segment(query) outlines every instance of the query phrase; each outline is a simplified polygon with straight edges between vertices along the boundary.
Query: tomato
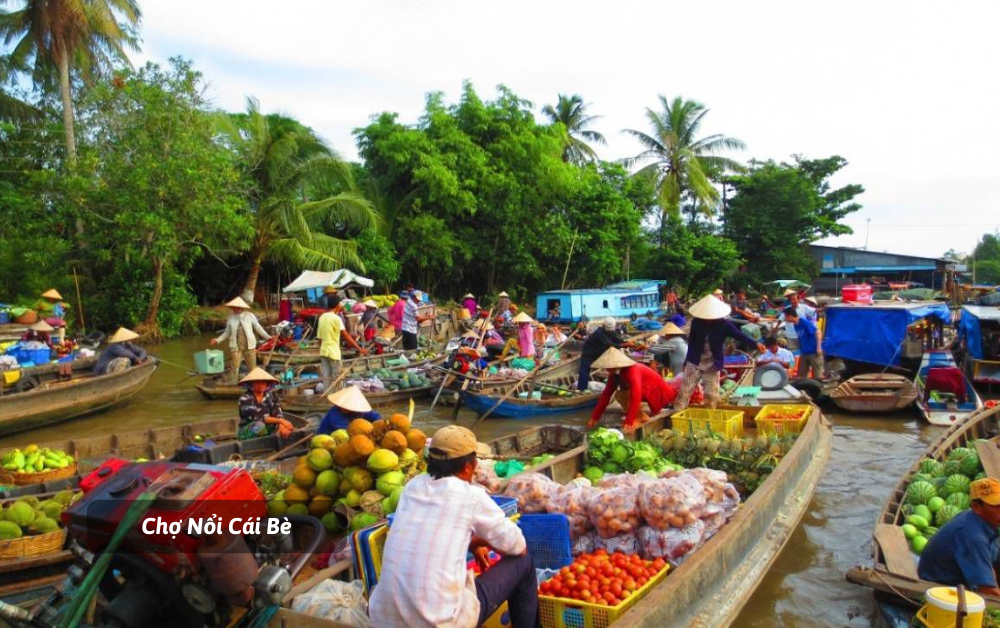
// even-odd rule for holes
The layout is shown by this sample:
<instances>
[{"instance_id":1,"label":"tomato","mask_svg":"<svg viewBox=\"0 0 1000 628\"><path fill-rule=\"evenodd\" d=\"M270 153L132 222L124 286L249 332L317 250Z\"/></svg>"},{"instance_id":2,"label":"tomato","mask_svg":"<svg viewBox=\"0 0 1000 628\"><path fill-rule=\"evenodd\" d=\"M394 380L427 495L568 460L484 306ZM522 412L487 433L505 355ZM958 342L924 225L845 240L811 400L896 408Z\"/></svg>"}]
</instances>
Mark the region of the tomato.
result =
<instances>
[{"instance_id":1,"label":"tomato","mask_svg":"<svg viewBox=\"0 0 1000 628\"><path fill-rule=\"evenodd\" d=\"M606 556L608 555L606 550L604 549L597 549L593 554L593 555L598 556Z\"/></svg>"},{"instance_id":2,"label":"tomato","mask_svg":"<svg viewBox=\"0 0 1000 628\"><path fill-rule=\"evenodd\" d=\"M567 566L560 569L559 574L564 577L570 575L571 571L570 567L568 566Z\"/></svg>"},{"instance_id":3,"label":"tomato","mask_svg":"<svg viewBox=\"0 0 1000 628\"><path fill-rule=\"evenodd\" d=\"M636 580L636 584L640 587L646 584L648 580L649 579L645 576L641 576Z\"/></svg>"},{"instance_id":4,"label":"tomato","mask_svg":"<svg viewBox=\"0 0 1000 628\"><path fill-rule=\"evenodd\" d=\"M658 558L652 561L652 566L658 571L662 570L666 564L662 558Z\"/></svg>"},{"instance_id":5,"label":"tomato","mask_svg":"<svg viewBox=\"0 0 1000 628\"><path fill-rule=\"evenodd\" d=\"M603 598L608 604L613 606L617 604L617 600L616 596L610 593L605 593Z\"/></svg>"},{"instance_id":6,"label":"tomato","mask_svg":"<svg viewBox=\"0 0 1000 628\"><path fill-rule=\"evenodd\" d=\"M633 592L638 588L635 581L631 578L627 578L623 583L623 587L626 591Z\"/></svg>"},{"instance_id":7,"label":"tomato","mask_svg":"<svg viewBox=\"0 0 1000 628\"><path fill-rule=\"evenodd\" d=\"M607 601L605 599L601 598L597 600L594 603L600 606L607 606L609 605Z\"/></svg>"},{"instance_id":8,"label":"tomato","mask_svg":"<svg viewBox=\"0 0 1000 628\"><path fill-rule=\"evenodd\" d=\"M582 574L586 572L586 566L581 564L579 564L575 566L575 570L577 574Z\"/></svg>"},{"instance_id":9,"label":"tomato","mask_svg":"<svg viewBox=\"0 0 1000 628\"><path fill-rule=\"evenodd\" d=\"M620 596L623 590L622 584L616 580L614 583L612 583L609 590L615 596Z\"/></svg>"}]
</instances>

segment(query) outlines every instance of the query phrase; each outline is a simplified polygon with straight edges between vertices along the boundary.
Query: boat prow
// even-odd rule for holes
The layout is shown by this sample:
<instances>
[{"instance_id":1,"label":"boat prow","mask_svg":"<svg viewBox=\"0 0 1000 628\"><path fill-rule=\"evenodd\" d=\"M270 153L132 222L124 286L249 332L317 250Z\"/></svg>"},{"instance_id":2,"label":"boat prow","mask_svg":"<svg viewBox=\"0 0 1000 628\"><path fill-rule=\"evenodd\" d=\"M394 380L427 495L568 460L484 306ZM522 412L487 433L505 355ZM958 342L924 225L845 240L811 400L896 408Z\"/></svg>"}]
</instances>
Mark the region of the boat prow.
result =
<instances>
[{"instance_id":1,"label":"boat prow","mask_svg":"<svg viewBox=\"0 0 1000 628\"><path fill-rule=\"evenodd\" d=\"M955 362L950 352L944 351L929 351L924 354L914 383L918 394L917 404L924 418L932 425L949 426L965 421L968 417L982 408L984 404L975 389Z\"/></svg>"}]
</instances>

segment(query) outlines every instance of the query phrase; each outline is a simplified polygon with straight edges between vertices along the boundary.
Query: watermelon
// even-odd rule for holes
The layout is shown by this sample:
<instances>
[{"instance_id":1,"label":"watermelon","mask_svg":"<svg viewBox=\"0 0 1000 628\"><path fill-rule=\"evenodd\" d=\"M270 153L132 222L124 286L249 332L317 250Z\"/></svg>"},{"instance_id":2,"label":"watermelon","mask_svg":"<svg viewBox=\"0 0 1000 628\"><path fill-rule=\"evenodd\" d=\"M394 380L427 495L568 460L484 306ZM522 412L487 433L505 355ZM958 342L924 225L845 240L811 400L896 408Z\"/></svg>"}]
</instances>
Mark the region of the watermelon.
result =
<instances>
[{"instance_id":1,"label":"watermelon","mask_svg":"<svg viewBox=\"0 0 1000 628\"><path fill-rule=\"evenodd\" d=\"M955 516L961 512L957 507L949 504L947 504L941 508L935 516L934 523L939 527L943 526Z\"/></svg>"},{"instance_id":2,"label":"watermelon","mask_svg":"<svg viewBox=\"0 0 1000 628\"><path fill-rule=\"evenodd\" d=\"M928 539L924 536L916 536L910 541L912 550L917 554L921 554L928 542Z\"/></svg>"},{"instance_id":3,"label":"watermelon","mask_svg":"<svg viewBox=\"0 0 1000 628\"><path fill-rule=\"evenodd\" d=\"M970 478L976 477L974 476L982 470L981 462L977 453L969 451L971 452L960 460L960 472Z\"/></svg>"},{"instance_id":4,"label":"watermelon","mask_svg":"<svg viewBox=\"0 0 1000 628\"><path fill-rule=\"evenodd\" d=\"M944 463L943 468L944 469L943 476L947 477L953 475L961 473L961 467L959 459L950 459Z\"/></svg>"},{"instance_id":5,"label":"watermelon","mask_svg":"<svg viewBox=\"0 0 1000 628\"><path fill-rule=\"evenodd\" d=\"M976 474L973 479L974 481L977 480L984 479L987 477L984 471Z\"/></svg>"},{"instance_id":6,"label":"watermelon","mask_svg":"<svg viewBox=\"0 0 1000 628\"><path fill-rule=\"evenodd\" d=\"M941 494L945 497L955 493L961 493L968 494L969 488L971 481L967 476L960 474L949 475L946 481L943 494Z\"/></svg>"},{"instance_id":7,"label":"watermelon","mask_svg":"<svg viewBox=\"0 0 1000 628\"><path fill-rule=\"evenodd\" d=\"M920 530L927 528L931 524L928 520L918 515L910 515L905 519L905 523L913 526Z\"/></svg>"},{"instance_id":8,"label":"watermelon","mask_svg":"<svg viewBox=\"0 0 1000 628\"><path fill-rule=\"evenodd\" d=\"M928 539L934 535L939 531L939 527L929 526L923 530L923 535Z\"/></svg>"},{"instance_id":9,"label":"watermelon","mask_svg":"<svg viewBox=\"0 0 1000 628\"><path fill-rule=\"evenodd\" d=\"M971 504L971 500L968 494L959 492L955 492L948 496L946 500L946 504L955 506L961 510L966 510L970 508Z\"/></svg>"},{"instance_id":10,"label":"watermelon","mask_svg":"<svg viewBox=\"0 0 1000 628\"><path fill-rule=\"evenodd\" d=\"M926 506L931 513L935 513L946 503L944 499L938 496L935 496L928 501Z\"/></svg>"},{"instance_id":11,"label":"watermelon","mask_svg":"<svg viewBox=\"0 0 1000 628\"><path fill-rule=\"evenodd\" d=\"M907 540L911 540L919 534L919 530L914 526L910 524L903 524L902 528L904 535Z\"/></svg>"},{"instance_id":12,"label":"watermelon","mask_svg":"<svg viewBox=\"0 0 1000 628\"><path fill-rule=\"evenodd\" d=\"M913 475L910 482L924 481L929 482L933 481L934 477L928 474L922 473L918 473Z\"/></svg>"},{"instance_id":13,"label":"watermelon","mask_svg":"<svg viewBox=\"0 0 1000 628\"><path fill-rule=\"evenodd\" d=\"M913 504L926 504L929 500L937 495L937 491L931 483L921 481L910 484L906 491L905 498L905 502Z\"/></svg>"},{"instance_id":14,"label":"watermelon","mask_svg":"<svg viewBox=\"0 0 1000 628\"><path fill-rule=\"evenodd\" d=\"M949 452L947 459L949 461L959 461L963 458L970 454L974 453L972 449L965 447L958 447Z\"/></svg>"},{"instance_id":15,"label":"watermelon","mask_svg":"<svg viewBox=\"0 0 1000 628\"><path fill-rule=\"evenodd\" d=\"M933 518L933 514L928 505L917 505L913 510L913 514L917 515L930 522Z\"/></svg>"},{"instance_id":16,"label":"watermelon","mask_svg":"<svg viewBox=\"0 0 1000 628\"><path fill-rule=\"evenodd\" d=\"M930 458L927 458L921 461L919 469L920 469L920 473L928 475L933 475L934 470L939 467L941 463L937 461Z\"/></svg>"}]
</instances>

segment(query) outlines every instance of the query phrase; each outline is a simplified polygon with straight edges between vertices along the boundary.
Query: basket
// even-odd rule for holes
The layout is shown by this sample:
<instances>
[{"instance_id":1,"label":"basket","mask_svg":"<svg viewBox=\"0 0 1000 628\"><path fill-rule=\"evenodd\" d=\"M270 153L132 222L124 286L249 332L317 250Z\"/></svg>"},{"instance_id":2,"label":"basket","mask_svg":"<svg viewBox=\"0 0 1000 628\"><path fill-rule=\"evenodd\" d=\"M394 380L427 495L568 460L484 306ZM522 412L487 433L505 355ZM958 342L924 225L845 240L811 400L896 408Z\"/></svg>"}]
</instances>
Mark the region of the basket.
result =
<instances>
[{"instance_id":1,"label":"basket","mask_svg":"<svg viewBox=\"0 0 1000 628\"><path fill-rule=\"evenodd\" d=\"M526 514L521 516L518 522L526 541L527 548L536 569L559 569L572 563L572 555L568 520L565 514Z\"/></svg>"},{"instance_id":2,"label":"basket","mask_svg":"<svg viewBox=\"0 0 1000 628\"><path fill-rule=\"evenodd\" d=\"M800 404L771 404L763 406L755 419L758 431L763 434L768 435L784 436L790 434L799 434L804 426L812 410L811 406ZM791 419L777 417L783 414L795 414L798 418Z\"/></svg>"},{"instance_id":3,"label":"basket","mask_svg":"<svg viewBox=\"0 0 1000 628\"><path fill-rule=\"evenodd\" d=\"M570 599L542 595L538 595L539 607L539 616L542 628L607 628L648 593L655 586L660 583L669 571L669 565L662 570L626 599L614 606L603 606Z\"/></svg>"},{"instance_id":4,"label":"basket","mask_svg":"<svg viewBox=\"0 0 1000 628\"><path fill-rule=\"evenodd\" d=\"M699 430L707 431L714 434L721 434L728 439L741 437L743 433L743 421L744 415L743 411L725 410L701 408L688 408L670 415L673 430L682 433L687 433Z\"/></svg>"},{"instance_id":5,"label":"basket","mask_svg":"<svg viewBox=\"0 0 1000 628\"><path fill-rule=\"evenodd\" d=\"M14 319L15 323L23 325L32 325L38 321L38 315L36 311L29 309L19 316Z\"/></svg>"},{"instance_id":6,"label":"basket","mask_svg":"<svg viewBox=\"0 0 1000 628\"><path fill-rule=\"evenodd\" d=\"M49 482L74 476L77 472L77 465L75 462L62 469L54 469L33 473L21 473L4 470L0 470L0 484L9 484L20 486Z\"/></svg>"},{"instance_id":7,"label":"basket","mask_svg":"<svg viewBox=\"0 0 1000 628\"><path fill-rule=\"evenodd\" d=\"M61 529L56 531L40 535L25 536L17 539L5 540L0 541L0 559L18 559L46 555L60 551L64 547L66 536L66 529Z\"/></svg>"}]
</instances>

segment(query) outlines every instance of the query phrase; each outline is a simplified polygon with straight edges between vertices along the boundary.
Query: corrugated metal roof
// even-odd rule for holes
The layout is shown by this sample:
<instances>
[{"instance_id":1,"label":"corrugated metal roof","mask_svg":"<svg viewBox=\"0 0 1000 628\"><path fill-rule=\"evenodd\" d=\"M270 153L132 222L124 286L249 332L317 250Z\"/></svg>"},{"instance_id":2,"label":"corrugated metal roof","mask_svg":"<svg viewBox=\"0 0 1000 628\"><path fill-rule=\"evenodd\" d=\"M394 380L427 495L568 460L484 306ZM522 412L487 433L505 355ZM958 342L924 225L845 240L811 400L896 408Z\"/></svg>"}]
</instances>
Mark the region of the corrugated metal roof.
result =
<instances>
[{"instance_id":1,"label":"corrugated metal roof","mask_svg":"<svg viewBox=\"0 0 1000 628\"><path fill-rule=\"evenodd\" d=\"M1000 321L1000 307L968 305L964 305L962 309L969 312L973 316L981 320Z\"/></svg>"}]
</instances>

